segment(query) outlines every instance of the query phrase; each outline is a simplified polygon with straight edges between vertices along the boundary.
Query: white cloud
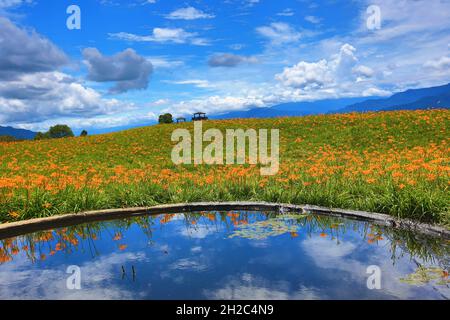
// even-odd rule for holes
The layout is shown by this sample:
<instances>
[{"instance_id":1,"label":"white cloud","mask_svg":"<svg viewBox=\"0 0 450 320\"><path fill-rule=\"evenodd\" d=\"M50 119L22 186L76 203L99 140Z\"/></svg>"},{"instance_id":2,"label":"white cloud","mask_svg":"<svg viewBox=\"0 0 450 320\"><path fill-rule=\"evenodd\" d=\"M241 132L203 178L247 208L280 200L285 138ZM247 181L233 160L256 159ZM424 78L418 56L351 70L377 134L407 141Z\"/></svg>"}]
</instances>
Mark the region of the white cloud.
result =
<instances>
[{"instance_id":1,"label":"white cloud","mask_svg":"<svg viewBox=\"0 0 450 320\"><path fill-rule=\"evenodd\" d=\"M309 15L310 16L305 16L304 20L313 24L317 24L321 22L321 19L315 16Z\"/></svg>"},{"instance_id":2,"label":"white cloud","mask_svg":"<svg viewBox=\"0 0 450 320\"><path fill-rule=\"evenodd\" d=\"M145 290L128 290L122 286L116 284L112 281L117 275L117 271L120 270L120 266L130 262L144 262L148 260L144 253L112 253L84 263L80 266L82 272L82 290L68 290L66 283L68 275L66 272L67 265L62 265L57 268L43 269L36 269L27 262L28 258L24 256L19 258L17 255L13 262L2 266L2 271L0 274L0 282L2 285L0 292L0 299L54 299L63 300L68 299L72 300L83 299L99 299L103 300L114 299L143 299L147 293Z\"/></svg>"},{"instance_id":3,"label":"white cloud","mask_svg":"<svg viewBox=\"0 0 450 320\"><path fill-rule=\"evenodd\" d=\"M212 14L209 14L197 9L193 7L184 7L186 8L181 8L174 11L167 15L166 18L175 20L178 19L185 20L206 19L210 19L216 17Z\"/></svg>"},{"instance_id":4,"label":"white cloud","mask_svg":"<svg viewBox=\"0 0 450 320\"><path fill-rule=\"evenodd\" d=\"M251 7L259 3L261 1L259 0L244 0L246 6Z\"/></svg>"},{"instance_id":5,"label":"white cloud","mask_svg":"<svg viewBox=\"0 0 450 320\"><path fill-rule=\"evenodd\" d=\"M374 74L374 70L369 67L362 65L360 65L353 68L352 71L355 75L365 78L371 78Z\"/></svg>"},{"instance_id":6,"label":"white cloud","mask_svg":"<svg viewBox=\"0 0 450 320\"><path fill-rule=\"evenodd\" d=\"M256 31L261 35L269 39L272 44L278 45L286 43L296 42L302 37L301 33L296 30L288 24L280 22L275 22L277 23L272 23L268 26L262 26L257 28Z\"/></svg>"},{"instance_id":7,"label":"white cloud","mask_svg":"<svg viewBox=\"0 0 450 320\"><path fill-rule=\"evenodd\" d=\"M182 101L174 104L169 108L163 111L171 112L177 116L182 115L191 114L195 112L202 111L218 114L225 112L236 110L240 110L252 107L263 107L269 102L265 100L263 96L224 96L214 95L216 96L202 97L187 101Z\"/></svg>"},{"instance_id":8,"label":"white cloud","mask_svg":"<svg viewBox=\"0 0 450 320\"><path fill-rule=\"evenodd\" d=\"M173 84L184 85L193 85L199 88L210 88L214 86L210 84L209 81L205 80L196 79L192 79L190 80L171 81L165 81Z\"/></svg>"},{"instance_id":9,"label":"white cloud","mask_svg":"<svg viewBox=\"0 0 450 320\"><path fill-rule=\"evenodd\" d=\"M187 226L181 226L179 230L180 234L188 238L199 239L203 239L217 232L217 230L215 227L209 226L202 224L198 224L200 225L185 227Z\"/></svg>"},{"instance_id":10,"label":"white cloud","mask_svg":"<svg viewBox=\"0 0 450 320\"><path fill-rule=\"evenodd\" d=\"M427 61L424 65L425 67L435 69L441 71L446 70L450 68L450 56L444 56L436 60L431 60Z\"/></svg>"},{"instance_id":11,"label":"white cloud","mask_svg":"<svg viewBox=\"0 0 450 320\"><path fill-rule=\"evenodd\" d=\"M183 66L184 62L180 60L173 60L167 57L163 56L148 56L147 58L152 64L156 69L162 68L165 69L169 69Z\"/></svg>"},{"instance_id":12,"label":"white cloud","mask_svg":"<svg viewBox=\"0 0 450 320\"><path fill-rule=\"evenodd\" d=\"M333 83L333 77L329 66L327 60L321 60L314 63L310 63L302 61L292 67L285 68L282 73L275 76L277 80L281 82L286 86L296 88L300 88L311 89L325 86L325 85Z\"/></svg>"},{"instance_id":13,"label":"white cloud","mask_svg":"<svg viewBox=\"0 0 450 320\"><path fill-rule=\"evenodd\" d=\"M169 266L169 269L174 270L192 271L199 272L203 271L207 269L208 269L208 265L202 262L186 258L184 258L176 261Z\"/></svg>"},{"instance_id":14,"label":"white cloud","mask_svg":"<svg viewBox=\"0 0 450 320\"><path fill-rule=\"evenodd\" d=\"M168 99L159 99L155 101L150 103L151 106L157 106L166 105L170 103L170 100Z\"/></svg>"},{"instance_id":15,"label":"white cloud","mask_svg":"<svg viewBox=\"0 0 450 320\"><path fill-rule=\"evenodd\" d=\"M236 276L229 276L220 282L225 284L218 289L210 290L204 290L204 296L217 300L296 300L307 300L325 298L325 294L316 288L306 287L301 285L297 287L295 283L290 283L286 281L275 281L266 279L262 277L247 273L243 273Z\"/></svg>"},{"instance_id":16,"label":"white cloud","mask_svg":"<svg viewBox=\"0 0 450 320\"><path fill-rule=\"evenodd\" d=\"M183 44L188 43L201 46L208 45L208 41L206 39L197 37L197 33L188 32L181 28L154 28L151 35L143 36L130 33L123 32L115 33L109 33L109 36L114 39L116 39L134 42L149 42L170 43Z\"/></svg>"},{"instance_id":17,"label":"white cloud","mask_svg":"<svg viewBox=\"0 0 450 320\"><path fill-rule=\"evenodd\" d=\"M9 8L19 6L23 4L29 4L33 3L33 0L0 0L0 9L5 8Z\"/></svg>"},{"instance_id":18,"label":"white cloud","mask_svg":"<svg viewBox=\"0 0 450 320\"><path fill-rule=\"evenodd\" d=\"M362 96L367 97L375 96L378 97L387 96L391 95L391 92L386 90L384 90L377 88L373 87L367 89L362 92Z\"/></svg>"},{"instance_id":19,"label":"white cloud","mask_svg":"<svg viewBox=\"0 0 450 320\"><path fill-rule=\"evenodd\" d=\"M24 122L38 122L63 116L84 118L98 115L111 114L120 111L133 109L134 105L130 103L125 103L115 99L105 99L95 90L84 86L66 74L59 72L43 72L23 75L12 81L8 81L0 82L0 122L9 123L13 122L17 123Z\"/></svg>"},{"instance_id":20,"label":"white cloud","mask_svg":"<svg viewBox=\"0 0 450 320\"><path fill-rule=\"evenodd\" d=\"M418 0L412 1L402 0L398 1L384 0L367 0L361 15L361 31L366 32L367 30L366 24L367 14L365 10L369 5L376 5L380 7L381 13L382 24L380 29L370 33L364 39L369 42L389 41L400 37L403 44L407 40L403 37L408 37L413 36L415 39L419 33L430 34L448 29L450 18L450 1L440 0Z\"/></svg>"},{"instance_id":21,"label":"white cloud","mask_svg":"<svg viewBox=\"0 0 450 320\"><path fill-rule=\"evenodd\" d=\"M295 14L293 10L289 8L287 8L282 11L276 14L279 16L293 16Z\"/></svg>"},{"instance_id":22,"label":"white cloud","mask_svg":"<svg viewBox=\"0 0 450 320\"><path fill-rule=\"evenodd\" d=\"M109 115L101 115L84 118L64 117L48 119L40 122L23 122L15 124L15 127L36 131L47 131L49 127L61 123L67 124L74 129L103 129L123 126L136 124L141 125L146 122L149 123L154 122L158 119L158 115L153 112L147 112L130 111L121 114L117 113Z\"/></svg>"},{"instance_id":23,"label":"white cloud","mask_svg":"<svg viewBox=\"0 0 450 320\"><path fill-rule=\"evenodd\" d=\"M323 59L317 62L311 62L301 61L294 66L285 68L283 72L274 77L284 85L290 87L311 90L319 88L332 87L339 85L339 82L348 81L352 81L352 70L369 72L369 68L362 66L355 66L358 60L355 55L356 49L347 43L341 46L339 53L335 55L329 60Z\"/></svg>"}]
</instances>

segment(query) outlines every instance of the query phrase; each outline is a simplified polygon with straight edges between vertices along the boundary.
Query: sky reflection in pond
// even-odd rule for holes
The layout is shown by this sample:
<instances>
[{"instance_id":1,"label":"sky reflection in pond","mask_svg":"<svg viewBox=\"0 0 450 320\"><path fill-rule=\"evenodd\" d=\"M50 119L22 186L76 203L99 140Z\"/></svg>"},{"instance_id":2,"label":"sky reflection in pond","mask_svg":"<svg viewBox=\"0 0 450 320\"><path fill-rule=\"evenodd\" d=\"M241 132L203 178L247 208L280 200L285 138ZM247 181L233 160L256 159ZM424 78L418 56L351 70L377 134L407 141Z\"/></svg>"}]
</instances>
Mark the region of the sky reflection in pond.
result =
<instances>
[{"instance_id":1,"label":"sky reflection in pond","mask_svg":"<svg viewBox=\"0 0 450 320\"><path fill-rule=\"evenodd\" d=\"M372 225L368 223L309 214L305 215L234 211L230 212L209 212L185 214L167 214L87 224L35 233L0 241L0 298L27 299L31 298L58 299L397 299L449 299L450 295L448 275L449 267L449 241ZM69 290L65 284L69 275L66 271L71 264L81 268L81 290ZM367 268L370 264L379 266L382 273L380 290L367 288ZM432 270L433 277L427 277L423 270Z\"/></svg>"}]
</instances>

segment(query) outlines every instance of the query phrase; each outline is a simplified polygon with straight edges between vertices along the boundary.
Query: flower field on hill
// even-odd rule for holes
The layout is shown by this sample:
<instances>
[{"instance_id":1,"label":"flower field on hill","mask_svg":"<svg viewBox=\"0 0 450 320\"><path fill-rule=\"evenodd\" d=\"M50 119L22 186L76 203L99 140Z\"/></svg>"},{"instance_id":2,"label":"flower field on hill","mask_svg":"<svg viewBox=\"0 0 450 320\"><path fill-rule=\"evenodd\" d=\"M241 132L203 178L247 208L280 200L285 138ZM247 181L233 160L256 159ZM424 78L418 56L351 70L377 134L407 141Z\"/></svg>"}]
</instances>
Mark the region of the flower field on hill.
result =
<instances>
[{"instance_id":1,"label":"flower field on hill","mask_svg":"<svg viewBox=\"0 0 450 320\"><path fill-rule=\"evenodd\" d=\"M318 205L379 212L449 226L450 222L450 148L450 110L424 110L369 113L359 113L266 119L241 119L203 122L204 129L216 128L222 131L231 128L280 129L280 169L275 176L260 176L258 165L174 165L171 159L172 148L171 135L175 128L193 129L192 123L149 126L115 133L86 137L36 141L0 143L0 222L6 222L88 210L153 205L163 203L246 200Z\"/></svg>"}]
</instances>

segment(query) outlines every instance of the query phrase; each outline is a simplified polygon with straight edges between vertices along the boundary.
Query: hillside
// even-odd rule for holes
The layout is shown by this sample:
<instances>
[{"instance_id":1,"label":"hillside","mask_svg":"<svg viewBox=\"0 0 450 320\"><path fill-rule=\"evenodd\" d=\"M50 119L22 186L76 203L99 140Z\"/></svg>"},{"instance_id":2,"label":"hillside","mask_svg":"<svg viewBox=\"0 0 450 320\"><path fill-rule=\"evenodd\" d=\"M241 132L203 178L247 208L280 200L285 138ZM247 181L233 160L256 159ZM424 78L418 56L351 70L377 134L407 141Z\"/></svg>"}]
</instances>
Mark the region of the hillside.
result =
<instances>
[{"instance_id":1,"label":"hillside","mask_svg":"<svg viewBox=\"0 0 450 320\"><path fill-rule=\"evenodd\" d=\"M11 221L86 210L198 201L260 200L267 201L318 205L366 210L450 225L449 202L449 142L450 110L421 110L356 114L358 113L270 119L248 119L213 121L204 122L204 130L215 127L223 132L231 128L280 129L280 170L276 176L261 176L258 165L174 165L171 159L172 148L171 133L178 128L194 129L192 123L160 125L89 137L0 144L0 221Z\"/></svg>"}]
</instances>

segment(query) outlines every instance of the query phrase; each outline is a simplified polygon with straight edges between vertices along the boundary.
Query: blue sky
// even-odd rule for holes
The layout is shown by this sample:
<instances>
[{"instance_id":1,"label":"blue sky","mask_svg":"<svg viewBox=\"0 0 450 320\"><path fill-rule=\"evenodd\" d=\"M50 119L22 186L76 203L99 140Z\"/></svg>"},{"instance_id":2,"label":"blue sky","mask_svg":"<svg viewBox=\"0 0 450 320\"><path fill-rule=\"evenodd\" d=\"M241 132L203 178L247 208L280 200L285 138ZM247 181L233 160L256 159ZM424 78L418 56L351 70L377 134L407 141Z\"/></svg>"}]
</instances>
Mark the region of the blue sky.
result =
<instances>
[{"instance_id":1,"label":"blue sky","mask_svg":"<svg viewBox=\"0 0 450 320\"><path fill-rule=\"evenodd\" d=\"M322 1L288 0L279 1L261 0L187 1L155 0L79 0L75 1L25 0L0 0L0 125L9 125L35 130L45 130L55 123L67 123L77 131L83 129L98 131L113 127L152 123L162 111L184 116L198 110L213 114L296 101L309 101L341 97L384 96L406 89L438 85L450 82L450 2L445 0L392 1L388 0L326 0ZM68 5L76 4L81 9L81 30L69 30L66 25ZM367 28L367 20L372 15L366 11L373 4L380 9L381 24L379 29Z\"/></svg>"}]
</instances>

